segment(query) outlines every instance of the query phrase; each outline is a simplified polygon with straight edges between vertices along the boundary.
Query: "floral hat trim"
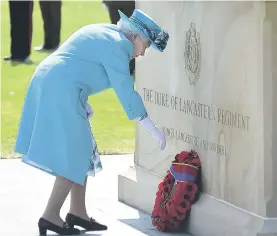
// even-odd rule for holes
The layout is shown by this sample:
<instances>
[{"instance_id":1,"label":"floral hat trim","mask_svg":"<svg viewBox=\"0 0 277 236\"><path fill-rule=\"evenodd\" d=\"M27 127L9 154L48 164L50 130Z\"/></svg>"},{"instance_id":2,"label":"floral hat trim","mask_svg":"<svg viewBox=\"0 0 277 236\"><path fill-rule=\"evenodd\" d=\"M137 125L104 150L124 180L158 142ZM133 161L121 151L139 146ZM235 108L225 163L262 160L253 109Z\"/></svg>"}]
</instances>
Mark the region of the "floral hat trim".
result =
<instances>
[{"instance_id":1,"label":"floral hat trim","mask_svg":"<svg viewBox=\"0 0 277 236\"><path fill-rule=\"evenodd\" d=\"M134 16L131 16L130 19L134 24L139 25L142 29L143 33L148 36L151 42L154 43L157 48L161 51L162 51L166 48L169 37L169 34L166 32L160 29L152 30L149 29L146 24L145 24Z\"/></svg>"}]
</instances>

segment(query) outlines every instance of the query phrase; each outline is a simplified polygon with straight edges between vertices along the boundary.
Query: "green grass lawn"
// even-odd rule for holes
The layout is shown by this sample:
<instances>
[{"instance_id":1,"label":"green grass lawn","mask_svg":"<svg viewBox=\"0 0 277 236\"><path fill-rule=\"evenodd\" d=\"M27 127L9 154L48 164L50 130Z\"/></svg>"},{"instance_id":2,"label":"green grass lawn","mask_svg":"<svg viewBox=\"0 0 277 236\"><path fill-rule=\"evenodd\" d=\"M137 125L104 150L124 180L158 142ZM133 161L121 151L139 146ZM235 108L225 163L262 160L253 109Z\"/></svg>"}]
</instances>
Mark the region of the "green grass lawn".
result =
<instances>
[{"instance_id":1,"label":"green grass lawn","mask_svg":"<svg viewBox=\"0 0 277 236\"><path fill-rule=\"evenodd\" d=\"M35 63L31 65L20 65L14 66L1 60L1 117L1 154L2 158L16 157L17 155L13 151L14 144L24 99L28 84L32 74L36 66L48 54L32 51L31 58ZM134 151L134 123L129 121L118 100L113 90L108 90L100 94L89 98L89 102L92 106L95 113L91 121L100 152L104 154L119 153L128 153ZM101 2L89 1L75 1L63 1L62 10L62 30L61 37L63 41L72 33L83 25L101 22L109 22L108 12L103 9ZM10 49L10 26L8 2L1 2L1 57L9 55ZM38 1L34 1L33 24L33 34L32 47L42 44L43 34L43 25Z\"/></svg>"}]
</instances>

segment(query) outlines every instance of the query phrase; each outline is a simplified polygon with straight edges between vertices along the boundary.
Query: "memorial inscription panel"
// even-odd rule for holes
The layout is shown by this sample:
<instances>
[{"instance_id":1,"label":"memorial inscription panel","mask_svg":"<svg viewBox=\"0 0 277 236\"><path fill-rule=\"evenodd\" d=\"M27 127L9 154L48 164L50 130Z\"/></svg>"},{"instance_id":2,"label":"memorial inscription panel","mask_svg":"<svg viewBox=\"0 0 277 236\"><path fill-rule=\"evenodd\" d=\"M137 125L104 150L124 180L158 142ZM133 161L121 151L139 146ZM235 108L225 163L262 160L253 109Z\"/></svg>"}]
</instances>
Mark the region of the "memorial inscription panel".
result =
<instances>
[{"instance_id":1,"label":"memorial inscription panel","mask_svg":"<svg viewBox=\"0 0 277 236\"><path fill-rule=\"evenodd\" d=\"M247 131L249 130L249 123L250 117L246 115L236 112L229 111L225 109L219 108L212 104L205 104L160 92L147 88L143 88L143 99L145 104L150 103L155 104L153 105L169 108L169 113L175 112L179 112L184 114L184 116L189 115L212 121L216 123L225 125L231 128L235 128ZM209 140L205 140L200 137L194 136L193 135L171 127L162 127L166 135L170 139L174 139L179 140L192 145L195 147L199 147L207 150L215 152L218 154L226 156L226 147L216 143Z\"/></svg>"}]
</instances>

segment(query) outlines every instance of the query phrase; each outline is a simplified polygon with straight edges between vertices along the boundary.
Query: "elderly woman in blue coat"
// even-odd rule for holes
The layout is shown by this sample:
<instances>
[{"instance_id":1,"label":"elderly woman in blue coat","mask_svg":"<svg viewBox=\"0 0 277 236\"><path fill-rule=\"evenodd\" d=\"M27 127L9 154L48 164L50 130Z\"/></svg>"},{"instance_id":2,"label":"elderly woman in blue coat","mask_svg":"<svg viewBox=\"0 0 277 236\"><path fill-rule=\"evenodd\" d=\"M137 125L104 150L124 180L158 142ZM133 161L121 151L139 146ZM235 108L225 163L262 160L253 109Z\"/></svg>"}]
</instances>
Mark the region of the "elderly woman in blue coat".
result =
<instances>
[{"instance_id":1,"label":"elderly woman in blue coat","mask_svg":"<svg viewBox=\"0 0 277 236\"><path fill-rule=\"evenodd\" d=\"M155 124L148 115L145 107L140 96L134 89L134 81L129 72L129 63L132 58L144 55L146 49L151 46L162 52L166 47L169 35L149 16L137 8L129 18L119 11L121 18L117 25L107 24L96 24L84 26L72 35L53 53L41 62L36 69L30 83L26 96L14 151L22 154L22 161L27 164L40 169L57 177L45 210L38 222L40 234L45 235L48 230L65 235L75 235L81 232L73 226L79 226L88 231L99 230L106 230L107 226L101 224L88 216L85 204L86 181L88 175L93 175L102 168L95 140L91 131L89 120L93 112L87 101L89 96L110 88L114 90L129 119L141 123L158 142L162 151L166 145L165 135ZM60 218L60 210L69 192L71 192L70 210L66 217L65 222Z\"/></svg>"}]
</instances>

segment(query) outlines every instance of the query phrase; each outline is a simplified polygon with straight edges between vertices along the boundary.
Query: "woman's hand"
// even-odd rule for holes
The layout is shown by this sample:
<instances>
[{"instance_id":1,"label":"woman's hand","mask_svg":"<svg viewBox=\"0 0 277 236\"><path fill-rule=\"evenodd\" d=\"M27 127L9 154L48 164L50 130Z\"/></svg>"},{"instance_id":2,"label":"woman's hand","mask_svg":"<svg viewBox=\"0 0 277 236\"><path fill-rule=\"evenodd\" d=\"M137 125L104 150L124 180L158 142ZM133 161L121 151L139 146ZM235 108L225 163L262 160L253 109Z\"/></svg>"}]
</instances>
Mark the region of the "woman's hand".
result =
<instances>
[{"instance_id":1,"label":"woman's hand","mask_svg":"<svg viewBox=\"0 0 277 236\"><path fill-rule=\"evenodd\" d=\"M147 117L140 121L143 126L148 130L154 139L159 143L161 151L162 150L164 150L166 146L166 140L164 132L155 126L154 122L147 116Z\"/></svg>"},{"instance_id":2,"label":"woman's hand","mask_svg":"<svg viewBox=\"0 0 277 236\"><path fill-rule=\"evenodd\" d=\"M93 111L90 105L86 102L85 107L85 109L87 113L87 117L89 120L92 116L93 115Z\"/></svg>"},{"instance_id":3,"label":"woman's hand","mask_svg":"<svg viewBox=\"0 0 277 236\"><path fill-rule=\"evenodd\" d=\"M156 128L152 133L153 139L154 137L159 144L161 150L164 150L166 146L166 140L164 132L156 127Z\"/></svg>"}]
</instances>

